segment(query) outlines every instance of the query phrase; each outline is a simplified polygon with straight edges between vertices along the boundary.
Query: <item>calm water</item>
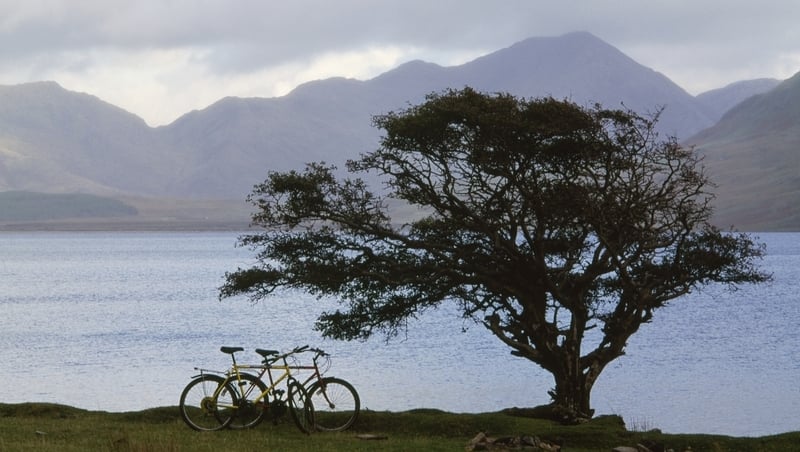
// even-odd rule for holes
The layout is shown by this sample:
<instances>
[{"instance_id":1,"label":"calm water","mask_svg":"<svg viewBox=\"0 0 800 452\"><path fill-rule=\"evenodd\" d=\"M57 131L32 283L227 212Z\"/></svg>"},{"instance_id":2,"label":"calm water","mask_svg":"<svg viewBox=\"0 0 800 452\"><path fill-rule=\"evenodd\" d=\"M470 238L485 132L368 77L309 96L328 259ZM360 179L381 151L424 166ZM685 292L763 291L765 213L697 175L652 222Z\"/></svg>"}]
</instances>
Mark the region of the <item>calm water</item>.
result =
<instances>
[{"instance_id":1,"label":"calm water","mask_svg":"<svg viewBox=\"0 0 800 452\"><path fill-rule=\"evenodd\" d=\"M195 365L224 369L229 361L218 349L222 345L285 349L307 343L325 348L335 356L330 374L348 378L359 390L365 407L374 410L404 410L423 406L457 412L493 411L512 406L532 406L547 403L551 377L527 361L510 356L507 349L481 327L464 322L448 308L430 312L409 326L408 334L387 343L379 337L366 342L345 343L322 340L312 329L315 316L332 305L295 292L269 302L253 305L243 299L217 300L217 290L226 272L251 263L251 251L235 247L236 233L1 233L0 238L0 358L0 402L11 403L34 401L61 403L94 410L125 411L175 404ZM770 253L762 265L774 274L775 282L768 286L746 287L733 294L715 289L693 295L662 310L630 340L628 354L610 365L596 385L592 400L598 414L621 414L628 423L671 432L700 432L748 436L800 430L800 332L800 234L760 234Z\"/></svg>"}]
</instances>

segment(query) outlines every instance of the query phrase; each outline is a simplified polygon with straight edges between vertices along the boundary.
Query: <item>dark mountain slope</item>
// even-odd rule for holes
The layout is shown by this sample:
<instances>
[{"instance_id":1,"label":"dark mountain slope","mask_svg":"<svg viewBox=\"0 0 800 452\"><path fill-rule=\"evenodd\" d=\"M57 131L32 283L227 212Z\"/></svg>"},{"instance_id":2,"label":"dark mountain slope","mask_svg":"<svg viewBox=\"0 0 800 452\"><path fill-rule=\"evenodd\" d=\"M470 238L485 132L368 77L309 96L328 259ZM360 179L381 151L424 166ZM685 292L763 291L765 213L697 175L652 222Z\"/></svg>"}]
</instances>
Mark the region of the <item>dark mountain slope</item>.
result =
<instances>
[{"instance_id":1,"label":"dark mountain slope","mask_svg":"<svg viewBox=\"0 0 800 452\"><path fill-rule=\"evenodd\" d=\"M771 228L798 230L800 226L800 72L769 92L749 98L726 113L717 125L698 134L689 140L705 158L710 174L719 185L717 204L719 222L723 224L735 223L739 227L753 230Z\"/></svg>"}]
</instances>

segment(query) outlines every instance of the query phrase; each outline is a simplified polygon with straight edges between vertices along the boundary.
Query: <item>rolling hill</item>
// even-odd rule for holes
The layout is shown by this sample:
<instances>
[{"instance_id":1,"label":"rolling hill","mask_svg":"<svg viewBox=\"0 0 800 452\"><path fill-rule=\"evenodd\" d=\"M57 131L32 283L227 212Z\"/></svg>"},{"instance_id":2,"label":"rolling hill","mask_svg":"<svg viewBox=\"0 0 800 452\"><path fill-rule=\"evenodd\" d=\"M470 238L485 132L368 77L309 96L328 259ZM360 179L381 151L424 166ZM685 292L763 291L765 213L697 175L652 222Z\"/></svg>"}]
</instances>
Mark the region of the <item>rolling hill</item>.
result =
<instances>
[{"instance_id":1,"label":"rolling hill","mask_svg":"<svg viewBox=\"0 0 800 452\"><path fill-rule=\"evenodd\" d=\"M10 191L8 192L0 192L0 221L9 222L24 222L48 220L55 220L67 218L95 218L122 217L138 214L137 209L118 200L94 195L72 193L68 194L50 194Z\"/></svg>"}]
</instances>

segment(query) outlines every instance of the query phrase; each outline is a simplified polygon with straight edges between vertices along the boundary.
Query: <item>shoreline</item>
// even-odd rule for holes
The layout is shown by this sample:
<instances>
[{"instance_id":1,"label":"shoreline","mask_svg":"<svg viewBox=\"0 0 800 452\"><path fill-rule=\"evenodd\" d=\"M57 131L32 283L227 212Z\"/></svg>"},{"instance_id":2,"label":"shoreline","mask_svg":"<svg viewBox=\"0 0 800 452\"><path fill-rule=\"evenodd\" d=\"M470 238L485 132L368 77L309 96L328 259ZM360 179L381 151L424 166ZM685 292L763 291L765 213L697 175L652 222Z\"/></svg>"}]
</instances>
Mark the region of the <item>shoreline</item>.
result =
<instances>
[{"instance_id":1,"label":"shoreline","mask_svg":"<svg viewBox=\"0 0 800 452\"><path fill-rule=\"evenodd\" d=\"M70 414L101 415L146 419L150 415L161 419L168 413L174 412L175 416L179 417L177 405L169 405L122 411L114 411L84 408L52 402L20 402L12 403L0 402L0 418L18 416L49 417L55 412L62 416L66 413ZM626 422L623 416L615 414L601 414L593 417L588 423L610 419L616 419L621 422L628 432L644 434L651 433L672 437L679 436L701 436L734 439L757 440L787 435L797 435L800 441L800 429L754 436L725 434L721 433L687 432L665 432L656 426L648 426L642 428L634 421ZM434 408L416 408L398 411L388 410L371 410L367 408L362 408L362 413L369 413L380 415L402 416L423 413L431 415L474 417L497 415L507 416L511 418L530 419L545 422L559 423L543 418L519 413L527 410L514 407L488 412L452 412ZM563 428L578 427L574 425L563 425Z\"/></svg>"},{"instance_id":2,"label":"shoreline","mask_svg":"<svg viewBox=\"0 0 800 452\"><path fill-rule=\"evenodd\" d=\"M17 222L0 224L0 232L244 232L250 229L249 221L237 220L193 220L165 219L161 220L149 219L134 220L126 219L99 219L95 220L68 220L33 222Z\"/></svg>"}]
</instances>

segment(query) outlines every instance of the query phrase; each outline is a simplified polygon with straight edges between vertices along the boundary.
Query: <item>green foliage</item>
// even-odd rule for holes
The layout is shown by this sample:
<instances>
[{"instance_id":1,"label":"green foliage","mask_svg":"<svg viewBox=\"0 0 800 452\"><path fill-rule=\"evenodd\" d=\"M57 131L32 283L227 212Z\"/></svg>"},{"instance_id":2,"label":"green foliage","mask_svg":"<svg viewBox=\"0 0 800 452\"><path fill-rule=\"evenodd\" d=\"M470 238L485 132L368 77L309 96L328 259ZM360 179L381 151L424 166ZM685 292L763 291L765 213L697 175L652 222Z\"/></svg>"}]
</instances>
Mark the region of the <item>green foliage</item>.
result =
<instances>
[{"instance_id":1,"label":"green foliage","mask_svg":"<svg viewBox=\"0 0 800 452\"><path fill-rule=\"evenodd\" d=\"M336 180L333 168L321 163L308 165L304 172L271 173L249 198L258 209L252 221L266 232L242 237L242 243L258 251L258 266L228 274L221 296L245 294L258 301L279 288L291 288L340 299L343 308L320 315L317 327L326 336L343 339L364 339L379 331L393 336L403 329L406 321L441 303L452 302L461 306L463 315L483 324L516 355L527 358L553 374L556 386L551 392L559 415L568 420L591 415L589 397L593 384L607 364L622 355L628 339L663 306L701 286L716 282L734 285L769 280L754 264L765 250L745 234L725 233L710 225L712 187L693 151L679 146L673 137L661 141L653 130L656 118L644 118L630 111L587 108L550 98L524 100L506 94L488 95L468 89L428 95L426 103L374 118L375 125L386 132L379 149L347 164L352 173L377 173L385 177L388 195L373 194L361 179ZM393 225L386 213L386 205L395 199L420 208L426 215L408 225ZM587 330L596 329L602 333L597 343L584 343Z\"/></svg>"}]
</instances>

